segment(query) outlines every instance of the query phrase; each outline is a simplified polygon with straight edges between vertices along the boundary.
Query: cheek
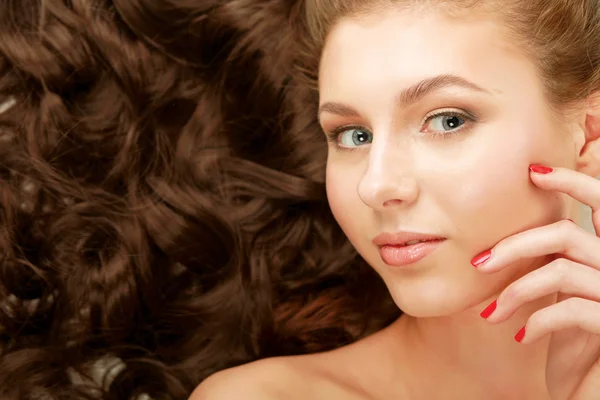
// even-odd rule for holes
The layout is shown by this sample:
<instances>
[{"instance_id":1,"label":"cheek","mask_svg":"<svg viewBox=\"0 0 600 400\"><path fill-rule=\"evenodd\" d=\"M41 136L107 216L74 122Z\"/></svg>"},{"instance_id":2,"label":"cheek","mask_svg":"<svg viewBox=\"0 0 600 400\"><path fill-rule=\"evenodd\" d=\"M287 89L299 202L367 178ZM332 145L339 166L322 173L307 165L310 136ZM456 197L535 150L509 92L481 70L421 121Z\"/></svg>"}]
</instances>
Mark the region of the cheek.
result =
<instances>
[{"instance_id":1,"label":"cheek","mask_svg":"<svg viewBox=\"0 0 600 400\"><path fill-rule=\"evenodd\" d=\"M505 132L490 134L489 139L480 141L476 150L461 158L460 164L453 170L452 182L460 182L452 197L448 197L446 213L454 219L453 224L459 229L463 226L469 240L475 247L489 245L505 237L523 230L549 223L561 218L566 208L565 198L558 193L545 191L534 186L530 179L529 165L533 163L544 163L550 165L561 165L562 155L556 152L558 135L552 135L540 128L542 124L530 121Z\"/></svg>"},{"instance_id":2,"label":"cheek","mask_svg":"<svg viewBox=\"0 0 600 400\"><path fill-rule=\"evenodd\" d=\"M328 163L326 175L326 188L327 196L330 208L336 220L348 238L352 240L355 234L353 226L360 226L360 216L356 212L361 209L362 203L357 193L358 181L360 176L360 171L356 171L350 166L342 168L337 164L334 168Z\"/></svg>"}]
</instances>

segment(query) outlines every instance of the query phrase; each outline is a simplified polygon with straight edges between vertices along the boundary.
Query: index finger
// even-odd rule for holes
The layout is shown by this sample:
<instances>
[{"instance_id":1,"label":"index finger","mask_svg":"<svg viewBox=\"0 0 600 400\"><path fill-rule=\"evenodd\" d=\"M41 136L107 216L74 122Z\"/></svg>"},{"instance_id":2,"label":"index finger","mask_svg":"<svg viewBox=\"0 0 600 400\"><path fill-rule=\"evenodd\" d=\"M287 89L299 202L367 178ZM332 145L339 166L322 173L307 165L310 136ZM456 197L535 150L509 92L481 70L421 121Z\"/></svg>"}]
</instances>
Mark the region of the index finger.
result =
<instances>
[{"instance_id":1,"label":"index finger","mask_svg":"<svg viewBox=\"0 0 600 400\"><path fill-rule=\"evenodd\" d=\"M539 187L546 190L555 190L567 194L576 200L592 208L592 217L597 235L600 233L600 203L600 181L594 177L585 174L568 168L553 168L537 165L530 165L531 179L534 184Z\"/></svg>"}]
</instances>

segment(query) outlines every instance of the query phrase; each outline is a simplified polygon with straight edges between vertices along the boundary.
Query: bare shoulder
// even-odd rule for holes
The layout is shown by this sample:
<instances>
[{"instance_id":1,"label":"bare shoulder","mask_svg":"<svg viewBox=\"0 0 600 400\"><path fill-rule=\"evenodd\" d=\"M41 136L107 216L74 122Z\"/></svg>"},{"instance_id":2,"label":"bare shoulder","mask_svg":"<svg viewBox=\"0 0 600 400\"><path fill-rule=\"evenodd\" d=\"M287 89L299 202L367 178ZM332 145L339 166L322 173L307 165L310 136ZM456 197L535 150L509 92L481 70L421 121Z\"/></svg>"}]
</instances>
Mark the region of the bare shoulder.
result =
<instances>
[{"instance_id":1,"label":"bare shoulder","mask_svg":"<svg viewBox=\"0 0 600 400\"><path fill-rule=\"evenodd\" d=\"M237 400L241 399L254 400L280 400L294 398L289 395L294 392L293 388L302 380L302 371L287 359L288 358L271 358L257 361L244 365L224 370L210 376L201 383L192 394L189 400Z\"/></svg>"},{"instance_id":2,"label":"bare shoulder","mask_svg":"<svg viewBox=\"0 0 600 400\"><path fill-rule=\"evenodd\" d=\"M346 400L365 400L368 396L345 379L338 377L335 371L344 368L336 368L337 363L333 364L331 358L335 354L319 354L269 358L219 372L211 376L201 383L188 400L305 400L309 399Z\"/></svg>"},{"instance_id":3,"label":"bare shoulder","mask_svg":"<svg viewBox=\"0 0 600 400\"><path fill-rule=\"evenodd\" d=\"M317 399L336 400L362 400L384 398L391 398L386 394L388 382L380 378L391 364L394 370L398 368L396 361L389 356L389 347L385 342L385 329L371 336L349 345L331 351L302 355L268 358L216 373L201 383L188 400L313 400Z\"/></svg>"}]
</instances>

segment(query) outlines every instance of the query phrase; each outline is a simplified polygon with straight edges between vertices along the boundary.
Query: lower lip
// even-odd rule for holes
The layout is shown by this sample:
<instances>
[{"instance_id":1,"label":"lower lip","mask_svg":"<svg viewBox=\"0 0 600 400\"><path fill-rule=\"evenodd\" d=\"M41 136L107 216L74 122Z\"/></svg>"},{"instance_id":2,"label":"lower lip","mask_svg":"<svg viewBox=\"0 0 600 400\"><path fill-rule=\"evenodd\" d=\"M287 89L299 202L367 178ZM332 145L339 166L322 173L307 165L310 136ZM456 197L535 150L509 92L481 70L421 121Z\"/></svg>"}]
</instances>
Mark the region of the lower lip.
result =
<instances>
[{"instance_id":1,"label":"lower lip","mask_svg":"<svg viewBox=\"0 0 600 400\"><path fill-rule=\"evenodd\" d=\"M382 259L387 265L400 267L418 262L433 252L446 240L444 239L423 242L407 246L396 246L386 245L380 247L380 254Z\"/></svg>"}]
</instances>

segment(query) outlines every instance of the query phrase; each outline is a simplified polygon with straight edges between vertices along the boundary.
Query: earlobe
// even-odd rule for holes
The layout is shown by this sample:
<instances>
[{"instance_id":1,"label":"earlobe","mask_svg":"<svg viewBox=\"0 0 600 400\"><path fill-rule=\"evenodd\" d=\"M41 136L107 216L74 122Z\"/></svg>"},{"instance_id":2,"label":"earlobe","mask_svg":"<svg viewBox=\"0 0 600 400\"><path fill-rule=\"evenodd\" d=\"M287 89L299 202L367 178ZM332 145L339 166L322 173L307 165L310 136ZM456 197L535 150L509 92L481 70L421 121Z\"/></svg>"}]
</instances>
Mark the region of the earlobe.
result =
<instances>
[{"instance_id":1,"label":"earlobe","mask_svg":"<svg viewBox=\"0 0 600 400\"><path fill-rule=\"evenodd\" d=\"M577 163L577 170L591 176L596 176L600 175L600 93L595 93L588 98L585 119L584 123L582 127L585 134L585 142L581 148Z\"/></svg>"},{"instance_id":2,"label":"earlobe","mask_svg":"<svg viewBox=\"0 0 600 400\"><path fill-rule=\"evenodd\" d=\"M600 140L596 140L593 142L587 142L584 146L577 161L577 165L576 167L578 171L594 177L600 176Z\"/></svg>"}]
</instances>

